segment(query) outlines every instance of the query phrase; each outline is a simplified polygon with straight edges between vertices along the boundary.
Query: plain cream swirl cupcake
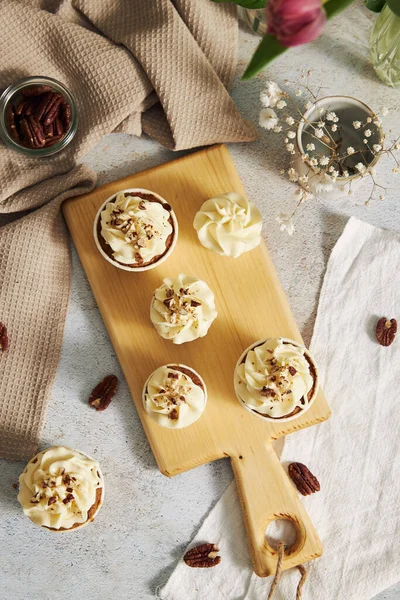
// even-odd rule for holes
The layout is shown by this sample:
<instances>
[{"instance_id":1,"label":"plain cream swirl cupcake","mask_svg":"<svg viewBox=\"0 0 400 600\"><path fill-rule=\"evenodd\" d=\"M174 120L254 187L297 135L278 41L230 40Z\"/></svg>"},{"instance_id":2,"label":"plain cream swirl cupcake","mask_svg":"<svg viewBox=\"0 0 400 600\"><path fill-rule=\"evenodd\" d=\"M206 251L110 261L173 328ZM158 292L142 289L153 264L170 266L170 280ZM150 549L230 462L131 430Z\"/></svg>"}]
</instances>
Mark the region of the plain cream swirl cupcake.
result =
<instances>
[{"instance_id":1,"label":"plain cream swirl cupcake","mask_svg":"<svg viewBox=\"0 0 400 600\"><path fill-rule=\"evenodd\" d=\"M199 240L203 246L223 256L237 257L244 253L257 247L261 240L262 218L260 213L256 206L241 195L234 192L229 192L207 200L195 216L193 225L197 232Z\"/></svg>"},{"instance_id":2,"label":"plain cream swirl cupcake","mask_svg":"<svg viewBox=\"0 0 400 600\"><path fill-rule=\"evenodd\" d=\"M104 488L104 480L98 463L81 452L62 446L56 446L43 451L30 460L19 479L19 490L18 499L25 513L36 525L55 531L70 531L84 526L93 521L103 502Z\"/></svg>"},{"instance_id":3,"label":"plain cream swirl cupcake","mask_svg":"<svg viewBox=\"0 0 400 600\"><path fill-rule=\"evenodd\" d=\"M160 336L177 344L189 342L206 335L212 323L217 316L214 294L206 283L196 277L181 274L177 277L164 279L163 284L154 292L150 312L150 317L153 324Z\"/></svg>"},{"instance_id":4,"label":"plain cream swirl cupcake","mask_svg":"<svg viewBox=\"0 0 400 600\"><path fill-rule=\"evenodd\" d=\"M308 350L303 346L295 341L284 338L274 338L257 342L248 348L241 356L235 370L234 384L236 394L241 403L249 410L269 420L282 419L286 420L294 418L308 409L317 395L319 383L316 365Z\"/></svg>"},{"instance_id":5,"label":"plain cream swirl cupcake","mask_svg":"<svg viewBox=\"0 0 400 600\"><path fill-rule=\"evenodd\" d=\"M151 374L144 387L142 396L144 408L149 416L161 426L172 429L178 429L186 427L194 423L202 414L206 406L207 396L206 385L198 373L186 365L172 364L160 367Z\"/></svg>"},{"instance_id":6,"label":"plain cream swirl cupcake","mask_svg":"<svg viewBox=\"0 0 400 600\"><path fill-rule=\"evenodd\" d=\"M172 251L177 239L178 230L176 218L170 205L160 196L151 191L138 188L119 192L107 200L99 210L95 220L95 239L98 249L108 261L123 269L133 271L141 271L153 268L167 258Z\"/></svg>"}]
</instances>

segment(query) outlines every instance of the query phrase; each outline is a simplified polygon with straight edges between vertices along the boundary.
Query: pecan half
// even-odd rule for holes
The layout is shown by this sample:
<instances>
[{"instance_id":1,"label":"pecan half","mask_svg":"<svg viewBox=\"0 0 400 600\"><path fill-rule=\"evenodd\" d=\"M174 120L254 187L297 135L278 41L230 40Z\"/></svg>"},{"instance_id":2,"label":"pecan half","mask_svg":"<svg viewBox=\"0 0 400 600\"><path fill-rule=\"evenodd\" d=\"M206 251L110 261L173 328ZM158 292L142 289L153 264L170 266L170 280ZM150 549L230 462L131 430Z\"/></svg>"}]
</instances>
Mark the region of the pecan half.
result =
<instances>
[{"instance_id":1,"label":"pecan half","mask_svg":"<svg viewBox=\"0 0 400 600\"><path fill-rule=\"evenodd\" d=\"M45 93L50 92L52 88L50 86L46 85L39 85L37 86L33 86L24 88L21 90L21 94L26 97L32 97L39 96Z\"/></svg>"},{"instance_id":2,"label":"pecan half","mask_svg":"<svg viewBox=\"0 0 400 600\"><path fill-rule=\"evenodd\" d=\"M300 493L305 496L310 495L315 492L320 491L320 485L317 479L310 471L307 466L301 463L295 462L289 465L288 470L289 475L293 481L297 488Z\"/></svg>"},{"instance_id":3,"label":"pecan half","mask_svg":"<svg viewBox=\"0 0 400 600\"><path fill-rule=\"evenodd\" d=\"M114 375L109 375L102 380L92 391L88 401L89 405L94 408L98 411L102 411L106 409L110 404L112 399L116 393L118 385L118 378Z\"/></svg>"},{"instance_id":4,"label":"pecan half","mask_svg":"<svg viewBox=\"0 0 400 600\"><path fill-rule=\"evenodd\" d=\"M213 567L217 565L221 562L221 558L218 554L219 550L215 544L205 543L189 550L184 556L184 561L188 566L198 568L206 568Z\"/></svg>"},{"instance_id":5,"label":"pecan half","mask_svg":"<svg viewBox=\"0 0 400 600\"><path fill-rule=\"evenodd\" d=\"M376 328L376 338L380 345L385 346L390 346L393 342L395 338L397 331L397 322L395 318L389 320L383 317L378 321Z\"/></svg>"},{"instance_id":6,"label":"pecan half","mask_svg":"<svg viewBox=\"0 0 400 600\"><path fill-rule=\"evenodd\" d=\"M291 376L294 376L297 372L297 371L293 366L289 366L288 370Z\"/></svg>"},{"instance_id":7,"label":"pecan half","mask_svg":"<svg viewBox=\"0 0 400 600\"><path fill-rule=\"evenodd\" d=\"M0 321L0 351L4 352L8 349L9 345L9 342L7 330L6 326L2 323Z\"/></svg>"}]
</instances>

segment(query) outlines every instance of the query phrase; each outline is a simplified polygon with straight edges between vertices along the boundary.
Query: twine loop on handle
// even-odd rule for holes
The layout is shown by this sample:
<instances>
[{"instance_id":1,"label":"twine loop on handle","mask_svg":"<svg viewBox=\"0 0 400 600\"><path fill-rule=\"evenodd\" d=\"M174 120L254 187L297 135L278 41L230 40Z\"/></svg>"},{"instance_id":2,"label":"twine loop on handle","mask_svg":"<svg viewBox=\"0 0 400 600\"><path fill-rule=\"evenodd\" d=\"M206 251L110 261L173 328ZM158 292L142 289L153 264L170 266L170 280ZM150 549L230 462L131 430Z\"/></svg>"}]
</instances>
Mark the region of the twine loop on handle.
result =
<instances>
[{"instance_id":1,"label":"twine loop on handle","mask_svg":"<svg viewBox=\"0 0 400 600\"><path fill-rule=\"evenodd\" d=\"M278 585L281 578L285 544L281 541L278 546L278 557L276 569L274 577L267 600L272 600L273 597ZM301 577L297 587L296 594L296 600L301 600L302 596L302 591L306 580L308 575L308 569L303 565L298 565L296 568L300 571Z\"/></svg>"}]
</instances>

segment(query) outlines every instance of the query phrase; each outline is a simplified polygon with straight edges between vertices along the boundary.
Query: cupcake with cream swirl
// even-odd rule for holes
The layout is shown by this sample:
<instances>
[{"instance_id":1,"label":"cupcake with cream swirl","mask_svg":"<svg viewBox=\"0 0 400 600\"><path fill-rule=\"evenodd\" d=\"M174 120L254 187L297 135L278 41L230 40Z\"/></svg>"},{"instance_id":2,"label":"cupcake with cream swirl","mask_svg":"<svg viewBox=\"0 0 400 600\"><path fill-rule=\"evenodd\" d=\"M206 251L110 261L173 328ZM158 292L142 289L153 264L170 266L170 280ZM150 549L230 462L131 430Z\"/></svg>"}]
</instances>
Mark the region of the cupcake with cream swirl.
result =
<instances>
[{"instance_id":1,"label":"cupcake with cream swirl","mask_svg":"<svg viewBox=\"0 0 400 600\"><path fill-rule=\"evenodd\" d=\"M307 410L315 399L319 385L317 368L313 359L308 350L303 346L295 341L284 338L274 338L258 342L249 347L240 358L235 370L234 383L236 395L245 408L269 420L288 420L296 417Z\"/></svg>"},{"instance_id":2,"label":"cupcake with cream swirl","mask_svg":"<svg viewBox=\"0 0 400 600\"><path fill-rule=\"evenodd\" d=\"M161 426L171 429L179 429L193 424L201 415L205 409L207 398L206 385L198 373L191 368L180 364L173 364L160 367L151 374L143 389L143 405L148 415Z\"/></svg>"},{"instance_id":3,"label":"cupcake with cream swirl","mask_svg":"<svg viewBox=\"0 0 400 600\"><path fill-rule=\"evenodd\" d=\"M98 463L81 452L62 446L48 448L31 459L19 479L19 490L18 499L26 516L39 526L55 531L70 531L84 526L93 521L103 502L104 486L103 477Z\"/></svg>"},{"instance_id":4,"label":"cupcake with cream swirl","mask_svg":"<svg viewBox=\"0 0 400 600\"><path fill-rule=\"evenodd\" d=\"M197 232L199 240L203 246L223 256L237 257L244 253L257 247L261 240L262 218L260 213L256 206L241 195L234 192L229 192L207 200L196 214L193 225Z\"/></svg>"},{"instance_id":5,"label":"cupcake with cream swirl","mask_svg":"<svg viewBox=\"0 0 400 600\"><path fill-rule=\"evenodd\" d=\"M170 340L175 344L189 342L206 335L212 323L217 316L214 295L207 283L195 277L181 274L177 277L164 279L163 284L154 292L150 312L150 318L158 333L164 338Z\"/></svg>"},{"instance_id":6,"label":"cupcake with cream swirl","mask_svg":"<svg viewBox=\"0 0 400 600\"><path fill-rule=\"evenodd\" d=\"M178 227L175 215L170 205L159 195L149 191L137 188L119 192L107 200L99 210L95 220L94 231L96 245L101 253L108 261L122 269L132 271L143 271L155 267L165 260L172 251L177 240Z\"/></svg>"}]
</instances>

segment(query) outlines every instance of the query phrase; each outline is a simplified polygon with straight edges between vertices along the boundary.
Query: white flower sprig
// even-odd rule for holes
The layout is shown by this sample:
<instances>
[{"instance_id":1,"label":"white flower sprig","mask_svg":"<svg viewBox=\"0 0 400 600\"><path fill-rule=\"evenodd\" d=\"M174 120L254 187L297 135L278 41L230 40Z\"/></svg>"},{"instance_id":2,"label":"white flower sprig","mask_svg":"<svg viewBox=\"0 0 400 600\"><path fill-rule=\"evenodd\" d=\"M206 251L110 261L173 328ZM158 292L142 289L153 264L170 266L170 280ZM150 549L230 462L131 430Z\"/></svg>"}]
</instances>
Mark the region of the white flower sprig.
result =
<instances>
[{"instance_id":1,"label":"white flower sprig","mask_svg":"<svg viewBox=\"0 0 400 600\"><path fill-rule=\"evenodd\" d=\"M365 204L369 204L377 188L385 191L384 187L376 182L374 164L383 153L389 155L396 161L392 171L395 175L400 172L400 164L393 152L400 149L399 138L385 149L385 137L381 128L382 123L380 117L388 114L388 109L384 107L377 113L368 116L365 121L354 120L351 125L359 137L359 144L354 143L353 136L351 146L341 125L339 116L330 108L317 107L316 113L319 117L314 121L305 120L303 114L317 103L321 88L314 94L308 82L313 71L301 72L300 82L296 83L295 100L276 83L269 80L260 95L262 107L259 122L260 126L270 131L284 134L284 141L286 149L291 156L296 155L295 142L297 134L295 129L304 122L303 137L307 137L305 144L306 152L300 156L307 168L305 173L299 174L292 164L286 173L290 181L296 184L297 205L291 215L281 214L277 217L281 230L293 235L294 229L293 220L297 210L303 202L313 199L315 194L331 191L337 181L341 183L340 189L347 192L348 196L352 196L353 192L351 188L352 178L369 176L373 183L370 195ZM379 198L384 200L384 193L380 193ZM304 102L304 106L298 106L299 101ZM285 85L290 85L289 81L285 79ZM289 104L293 110L289 111Z\"/></svg>"}]
</instances>

